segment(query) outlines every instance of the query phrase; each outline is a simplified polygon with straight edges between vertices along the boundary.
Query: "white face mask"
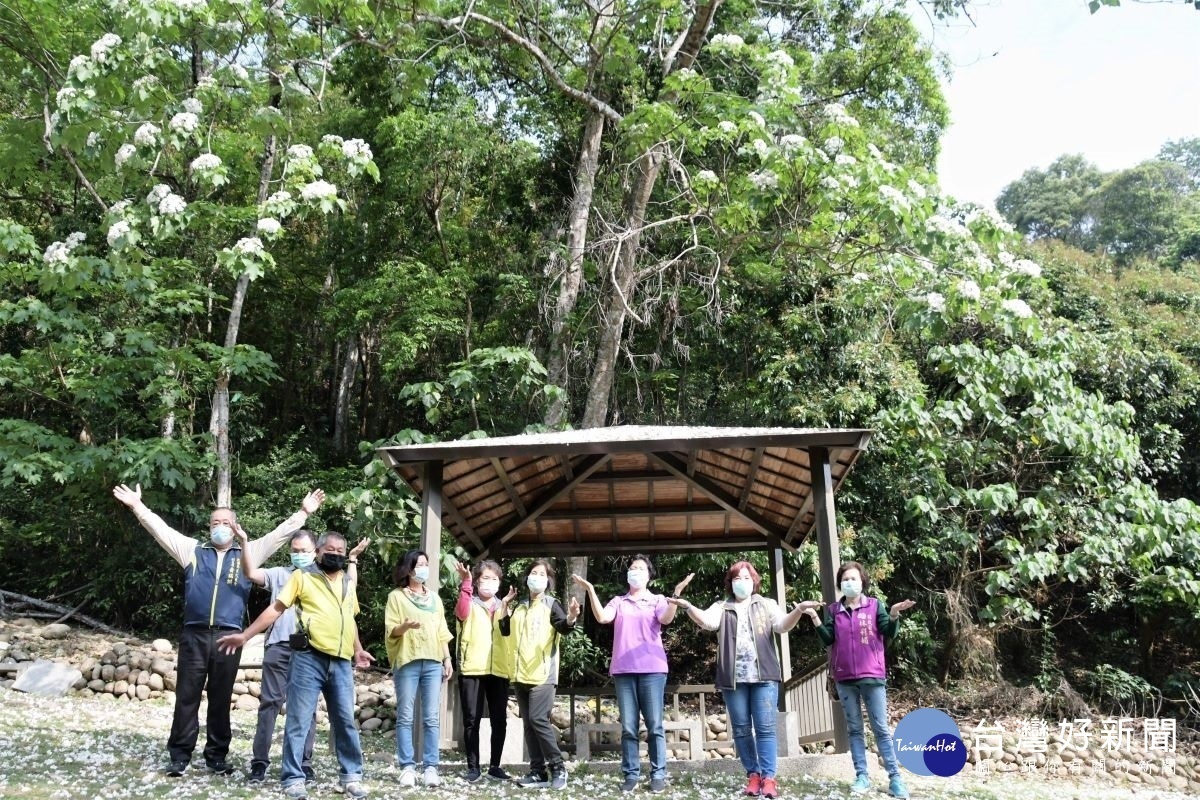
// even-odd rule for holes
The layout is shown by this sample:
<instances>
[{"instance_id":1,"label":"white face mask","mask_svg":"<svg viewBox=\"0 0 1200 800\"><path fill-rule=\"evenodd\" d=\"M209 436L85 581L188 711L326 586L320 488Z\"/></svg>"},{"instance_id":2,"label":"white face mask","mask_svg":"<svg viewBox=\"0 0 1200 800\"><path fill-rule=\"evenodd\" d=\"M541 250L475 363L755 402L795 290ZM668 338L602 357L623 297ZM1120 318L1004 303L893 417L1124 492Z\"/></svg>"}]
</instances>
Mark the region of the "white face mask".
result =
<instances>
[{"instance_id":1,"label":"white face mask","mask_svg":"<svg viewBox=\"0 0 1200 800\"><path fill-rule=\"evenodd\" d=\"M854 598L860 595L862 590L861 581L857 579L848 579L842 581L840 585L841 590L844 596L848 598Z\"/></svg>"},{"instance_id":2,"label":"white face mask","mask_svg":"<svg viewBox=\"0 0 1200 800\"><path fill-rule=\"evenodd\" d=\"M478 591L479 596L485 599L489 599L495 596L499 588L499 580L494 578L483 578L479 580Z\"/></svg>"},{"instance_id":3,"label":"white face mask","mask_svg":"<svg viewBox=\"0 0 1200 800\"><path fill-rule=\"evenodd\" d=\"M627 572L627 582L630 588L636 590L644 588L648 583L649 578L647 570L632 569Z\"/></svg>"},{"instance_id":4,"label":"white face mask","mask_svg":"<svg viewBox=\"0 0 1200 800\"><path fill-rule=\"evenodd\" d=\"M731 585L732 591L736 599L741 600L745 599L751 595L753 587L753 580L746 578L740 578L732 580Z\"/></svg>"},{"instance_id":5,"label":"white face mask","mask_svg":"<svg viewBox=\"0 0 1200 800\"><path fill-rule=\"evenodd\" d=\"M220 524L210 529L210 538L213 544L219 547L227 545L232 541L233 533L231 526Z\"/></svg>"},{"instance_id":6,"label":"white face mask","mask_svg":"<svg viewBox=\"0 0 1200 800\"><path fill-rule=\"evenodd\" d=\"M423 584L427 582L429 575L429 566L415 566L413 570L413 576L418 582Z\"/></svg>"},{"instance_id":7,"label":"white face mask","mask_svg":"<svg viewBox=\"0 0 1200 800\"><path fill-rule=\"evenodd\" d=\"M546 590L548 583L548 576L531 574L527 576L527 586L530 591L535 594L540 594Z\"/></svg>"}]
</instances>

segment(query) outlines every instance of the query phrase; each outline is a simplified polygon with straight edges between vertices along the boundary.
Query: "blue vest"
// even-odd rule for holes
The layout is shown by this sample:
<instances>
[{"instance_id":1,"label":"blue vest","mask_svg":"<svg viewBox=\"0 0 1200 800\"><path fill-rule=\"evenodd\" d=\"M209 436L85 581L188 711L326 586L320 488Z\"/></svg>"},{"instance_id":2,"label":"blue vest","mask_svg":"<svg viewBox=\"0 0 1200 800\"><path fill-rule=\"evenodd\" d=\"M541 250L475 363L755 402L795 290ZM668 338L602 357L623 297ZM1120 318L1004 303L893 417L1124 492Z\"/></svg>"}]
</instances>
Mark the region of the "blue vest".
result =
<instances>
[{"instance_id":1,"label":"blue vest","mask_svg":"<svg viewBox=\"0 0 1200 800\"><path fill-rule=\"evenodd\" d=\"M242 571L242 552L236 545L225 552L221 575L216 574L218 554L211 544L205 543L196 547L190 563L185 567L184 614L184 627L213 627L242 629L247 599L253 584Z\"/></svg>"}]
</instances>

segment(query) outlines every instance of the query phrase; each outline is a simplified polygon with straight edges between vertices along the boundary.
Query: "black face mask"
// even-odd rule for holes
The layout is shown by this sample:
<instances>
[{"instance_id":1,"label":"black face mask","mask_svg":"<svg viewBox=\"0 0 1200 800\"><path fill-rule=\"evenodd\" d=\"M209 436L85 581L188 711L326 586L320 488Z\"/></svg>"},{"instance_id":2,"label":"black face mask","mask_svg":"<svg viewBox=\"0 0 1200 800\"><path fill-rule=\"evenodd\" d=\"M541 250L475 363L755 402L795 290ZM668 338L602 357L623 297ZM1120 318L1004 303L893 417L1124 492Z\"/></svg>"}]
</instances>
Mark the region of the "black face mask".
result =
<instances>
[{"instance_id":1,"label":"black face mask","mask_svg":"<svg viewBox=\"0 0 1200 800\"><path fill-rule=\"evenodd\" d=\"M331 553L324 553L316 561L317 566L325 573L332 573L344 570L347 564L347 556Z\"/></svg>"}]
</instances>

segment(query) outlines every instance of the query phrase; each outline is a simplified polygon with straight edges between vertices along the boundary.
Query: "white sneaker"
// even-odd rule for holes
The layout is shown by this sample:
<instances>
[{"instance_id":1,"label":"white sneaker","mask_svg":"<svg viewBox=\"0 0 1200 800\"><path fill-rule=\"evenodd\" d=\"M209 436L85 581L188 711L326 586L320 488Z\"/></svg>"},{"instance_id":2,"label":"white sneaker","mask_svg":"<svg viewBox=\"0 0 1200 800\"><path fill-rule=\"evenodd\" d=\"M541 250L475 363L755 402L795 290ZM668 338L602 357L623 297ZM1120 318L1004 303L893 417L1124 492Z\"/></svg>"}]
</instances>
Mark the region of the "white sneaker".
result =
<instances>
[{"instance_id":1,"label":"white sneaker","mask_svg":"<svg viewBox=\"0 0 1200 800\"><path fill-rule=\"evenodd\" d=\"M416 784L416 770L411 766L403 768L399 782L401 787L414 787Z\"/></svg>"},{"instance_id":2,"label":"white sneaker","mask_svg":"<svg viewBox=\"0 0 1200 800\"><path fill-rule=\"evenodd\" d=\"M425 786L437 786L441 784L441 779L436 767L432 766L425 767L423 774L423 782Z\"/></svg>"}]
</instances>

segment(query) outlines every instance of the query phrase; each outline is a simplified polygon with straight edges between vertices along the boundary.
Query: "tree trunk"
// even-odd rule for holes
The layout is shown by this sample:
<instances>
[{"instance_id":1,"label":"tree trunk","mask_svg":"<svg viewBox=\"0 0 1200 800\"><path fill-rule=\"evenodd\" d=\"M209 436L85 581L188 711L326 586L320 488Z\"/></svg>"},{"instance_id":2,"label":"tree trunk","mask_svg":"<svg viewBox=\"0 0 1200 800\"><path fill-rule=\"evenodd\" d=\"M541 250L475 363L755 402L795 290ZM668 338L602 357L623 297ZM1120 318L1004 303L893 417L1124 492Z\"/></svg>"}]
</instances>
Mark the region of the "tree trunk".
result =
<instances>
[{"instance_id":1,"label":"tree trunk","mask_svg":"<svg viewBox=\"0 0 1200 800\"><path fill-rule=\"evenodd\" d=\"M347 450L349 410L351 403L351 396L357 375L359 362L359 340L357 334L351 333L347 337L344 347L343 364L336 392L334 418L334 447L336 452L343 453Z\"/></svg>"},{"instance_id":2,"label":"tree trunk","mask_svg":"<svg viewBox=\"0 0 1200 800\"><path fill-rule=\"evenodd\" d=\"M216 493L216 505L220 507L230 507L232 503L231 478L231 455L229 435L229 388L232 374L223 369L217 376L214 393L210 430L214 438L214 447L217 460ZM224 344L226 351L231 352L236 347L242 314L250 280L249 273L243 273L238 279L232 299ZM266 202L276 154L277 142L275 135L269 135L265 143L258 192L258 203Z\"/></svg>"},{"instance_id":3,"label":"tree trunk","mask_svg":"<svg viewBox=\"0 0 1200 800\"><path fill-rule=\"evenodd\" d=\"M559 285L559 292L550 326L550 336L547 383L563 388L563 396L553 401L545 415L544 422L548 427L556 427L566 422L569 412L569 362L570 338L567 322L575 307L582 282L583 261L604 125L604 116L594 110L587 113L574 179L574 193L568 218L567 261Z\"/></svg>"},{"instance_id":4,"label":"tree trunk","mask_svg":"<svg viewBox=\"0 0 1200 800\"><path fill-rule=\"evenodd\" d=\"M636 178L628 196L626 211L625 235L619 245L610 288L600 322L601 328L582 424L584 428L601 427L606 423L626 316L637 287L637 265L640 242L640 231L644 223L646 208L665 159L662 149L656 145L638 161Z\"/></svg>"}]
</instances>

